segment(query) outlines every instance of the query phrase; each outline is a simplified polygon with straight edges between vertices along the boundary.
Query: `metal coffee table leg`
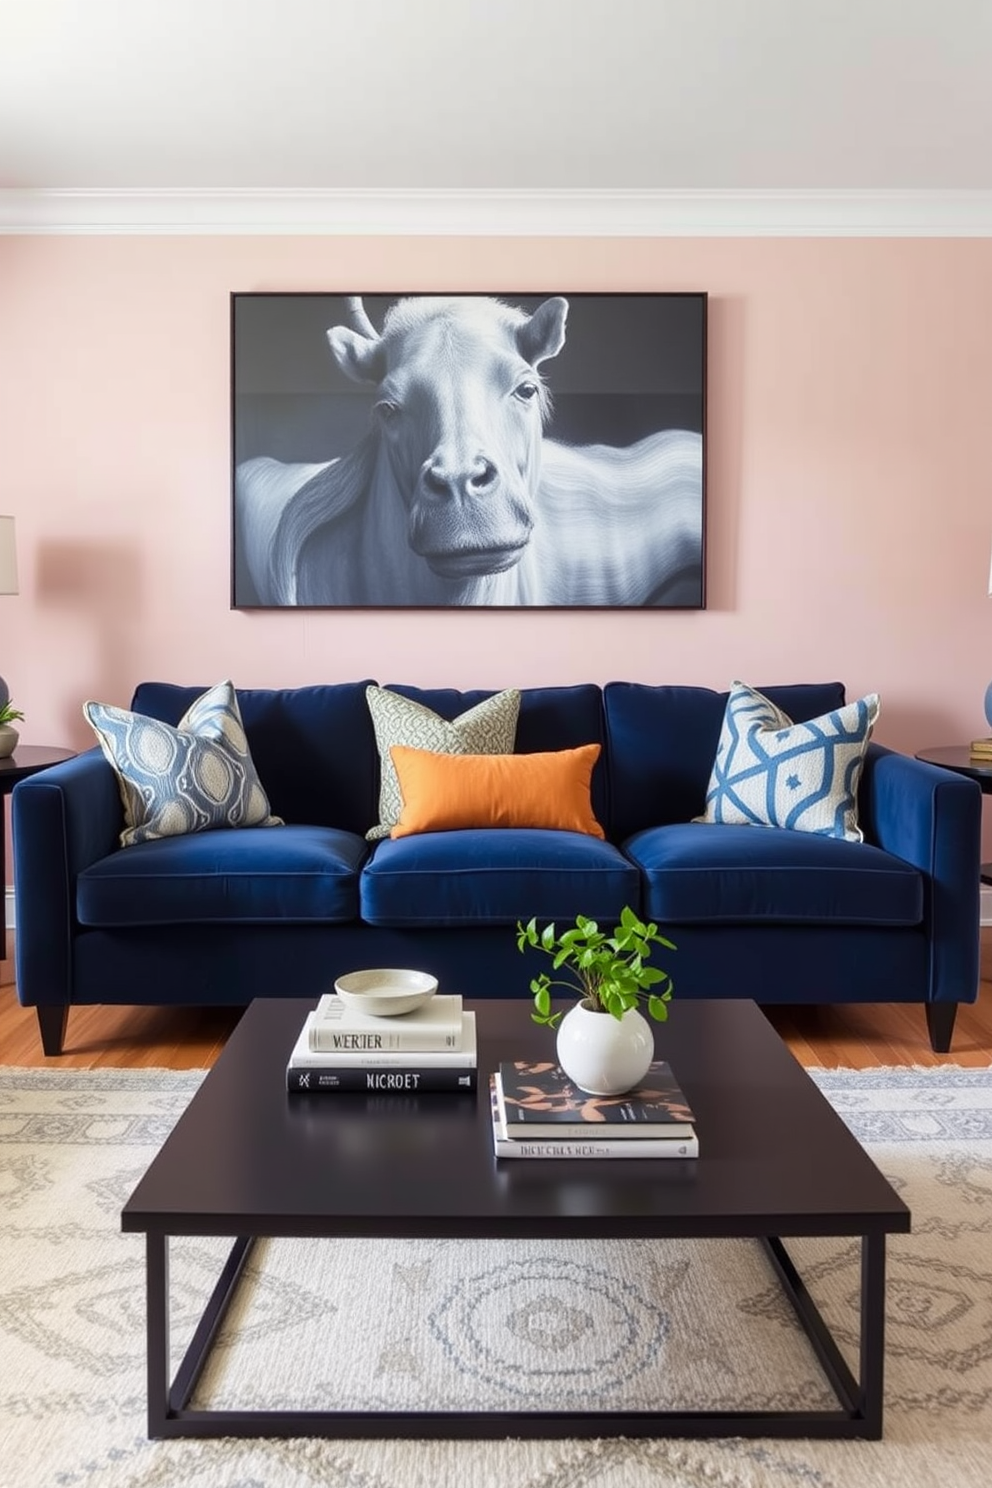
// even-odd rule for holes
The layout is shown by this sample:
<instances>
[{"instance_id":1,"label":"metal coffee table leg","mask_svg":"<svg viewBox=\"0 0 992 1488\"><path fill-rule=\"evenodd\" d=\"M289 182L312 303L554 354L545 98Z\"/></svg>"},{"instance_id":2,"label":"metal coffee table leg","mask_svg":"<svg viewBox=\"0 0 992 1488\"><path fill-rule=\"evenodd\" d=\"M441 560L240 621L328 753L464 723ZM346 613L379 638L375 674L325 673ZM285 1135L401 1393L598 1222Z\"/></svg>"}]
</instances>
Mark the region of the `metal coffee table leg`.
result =
<instances>
[{"instance_id":1,"label":"metal coffee table leg","mask_svg":"<svg viewBox=\"0 0 992 1488\"><path fill-rule=\"evenodd\" d=\"M837 1408L824 1410L538 1411L279 1411L190 1409L191 1400L253 1244L253 1237L239 1237L234 1244L174 1379L170 1385L169 1296L169 1236L146 1233L147 1280L148 1430L149 1438L295 1436L459 1438L631 1436L684 1437L758 1436L881 1439L882 1431L884 1342L885 1236L861 1236L860 1377L855 1377L780 1238L771 1236L761 1242L836 1397Z\"/></svg>"},{"instance_id":2,"label":"metal coffee table leg","mask_svg":"<svg viewBox=\"0 0 992 1488\"><path fill-rule=\"evenodd\" d=\"M148 1394L148 1432L150 1437L159 1438L189 1434L182 1420L210 1354L215 1337L234 1296L243 1269L254 1243L254 1237L240 1237L236 1239L174 1379L170 1387L169 1236L148 1233L146 1237Z\"/></svg>"},{"instance_id":3,"label":"metal coffee table leg","mask_svg":"<svg viewBox=\"0 0 992 1488\"><path fill-rule=\"evenodd\" d=\"M769 1236L764 1243L781 1282L821 1366L843 1409L842 1419L857 1430L835 1434L855 1434L862 1439L880 1439L882 1435L884 1354L885 1236L861 1236L860 1340L859 1379L852 1373L823 1318L796 1269L781 1239Z\"/></svg>"}]
</instances>

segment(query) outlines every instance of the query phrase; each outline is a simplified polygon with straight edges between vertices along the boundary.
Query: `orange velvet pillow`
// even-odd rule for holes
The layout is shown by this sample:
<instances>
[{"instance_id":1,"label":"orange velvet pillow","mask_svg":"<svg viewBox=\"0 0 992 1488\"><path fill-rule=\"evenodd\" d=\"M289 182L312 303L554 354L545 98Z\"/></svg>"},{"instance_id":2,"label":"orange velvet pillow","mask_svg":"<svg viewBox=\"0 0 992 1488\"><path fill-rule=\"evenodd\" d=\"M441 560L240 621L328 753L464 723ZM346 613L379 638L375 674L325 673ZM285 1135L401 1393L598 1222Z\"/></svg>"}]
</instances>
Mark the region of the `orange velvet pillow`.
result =
<instances>
[{"instance_id":1,"label":"orange velvet pillow","mask_svg":"<svg viewBox=\"0 0 992 1488\"><path fill-rule=\"evenodd\" d=\"M592 810L590 791L591 774L602 747L598 743L547 753L488 755L449 755L395 745L390 750L402 794L402 811L390 834L394 838L418 833L480 827L530 827L579 832L603 839L605 835Z\"/></svg>"}]
</instances>

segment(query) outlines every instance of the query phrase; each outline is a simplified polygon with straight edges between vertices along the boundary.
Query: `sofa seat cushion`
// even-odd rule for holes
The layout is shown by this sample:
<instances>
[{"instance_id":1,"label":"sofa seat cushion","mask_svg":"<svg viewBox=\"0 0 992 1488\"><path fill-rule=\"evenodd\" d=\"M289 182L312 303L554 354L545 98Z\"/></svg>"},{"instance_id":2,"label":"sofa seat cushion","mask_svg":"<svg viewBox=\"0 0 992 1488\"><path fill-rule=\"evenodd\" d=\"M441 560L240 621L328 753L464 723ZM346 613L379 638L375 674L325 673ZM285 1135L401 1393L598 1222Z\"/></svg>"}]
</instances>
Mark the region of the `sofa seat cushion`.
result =
<instances>
[{"instance_id":1,"label":"sofa seat cushion","mask_svg":"<svg viewBox=\"0 0 992 1488\"><path fill-rule=\"evenodd\" d=\"M160 924L267 922L347 922L358 918L359 873L369 850L362 836L332 828L289 825L276 831L259 827L221 830L148 842L112 853L80 873L77 890L77 916L83 925L102 928Z\"/></svg>"},{"instance_id":2,"label":"sofa seat cushion","mask_svg":"<svg viewBox=\"0 0 992 1488\"><path fill-rule=\"evenodd\" d=\"M923 878L913 866L874 846L772 827L687 823L647 829L628 839L623 848L642 871L642 915L660 922L842 923L851 925L902 926L920 924L923 912Z\"/></svg>"},{"instance_id":3,"label":"sofa seat cushion","mask_svg":"<svg viewBox=\"0 0 992 1488\"><path fill-rule=\"evenodd\" d=\"M360 900L362 920L377 926L460 926L492 924L514 925L519 920L573 919L577 913L603 919L618 918L624 904L639 908L639 872L613 845L587 834L532 828L480 828L427 833L380 842L361 876Z\"/></svg>"}]
</instances>

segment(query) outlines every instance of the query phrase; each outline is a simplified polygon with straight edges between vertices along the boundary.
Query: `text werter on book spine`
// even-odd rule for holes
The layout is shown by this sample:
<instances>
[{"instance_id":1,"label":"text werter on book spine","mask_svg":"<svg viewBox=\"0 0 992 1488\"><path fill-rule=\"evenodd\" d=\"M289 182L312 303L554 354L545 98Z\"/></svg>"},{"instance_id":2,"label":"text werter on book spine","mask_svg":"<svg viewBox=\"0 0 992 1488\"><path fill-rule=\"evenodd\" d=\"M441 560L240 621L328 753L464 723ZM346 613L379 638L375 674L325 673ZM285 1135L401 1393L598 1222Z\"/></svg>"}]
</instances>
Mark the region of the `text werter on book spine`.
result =
<instances>
[{"instance_id":1,"label":"text werter on book spine","mask_svg":"<svg viewBox=\"0 0 992 1488\"><path fill-rule=\"evenodd\" d=\"M420 1068L470 1068L476 1065L477 1050L475 1012L463 1013L463 1032L458 1049L439 1049L419 1051L370 1049L330 1051L313 1050L310 1039L310 1017L304 1027L290 1056L290 1064L339 1069L396 1068L414 1066Z\"/></svg>"},{"instance_id":2,"label":"text werter on book spine","mask_svg":"<svg viewBox=\"0 0 992 1488\"><path fill-rule=\"evenodd\" d=\"M460 1049L463 1041L464 1015L461 997L455 995L435 996L423 1008L399 1017L375 1017L352 1012L331 994L321 998L317 1008L309 1020L309 1040L312 1051L333 1053L395 1052L418 1053Z\"/></svg>"}]
</instances>

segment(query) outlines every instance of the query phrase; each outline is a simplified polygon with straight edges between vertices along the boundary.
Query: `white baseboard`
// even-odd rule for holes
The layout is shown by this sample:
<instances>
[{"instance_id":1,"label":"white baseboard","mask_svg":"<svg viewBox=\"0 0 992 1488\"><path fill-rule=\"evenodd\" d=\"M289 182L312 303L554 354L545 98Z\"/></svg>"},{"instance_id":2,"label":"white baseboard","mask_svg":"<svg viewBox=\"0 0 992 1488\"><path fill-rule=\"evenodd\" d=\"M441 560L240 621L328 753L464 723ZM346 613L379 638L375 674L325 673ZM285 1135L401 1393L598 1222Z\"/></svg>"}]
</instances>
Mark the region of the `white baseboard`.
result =
<instances>
[{"instance_id":1,"label":"white baseboard","mask_svg":"<svg viewBox=\"0 0 992 1488\"><path fill-rule=\"evenodd\" d=\"M15 928L15 896L13 888L7 888L5 892L5 910L6 914L5 923L7 928L11 929Z\"/></svg>"}]
</instances>

